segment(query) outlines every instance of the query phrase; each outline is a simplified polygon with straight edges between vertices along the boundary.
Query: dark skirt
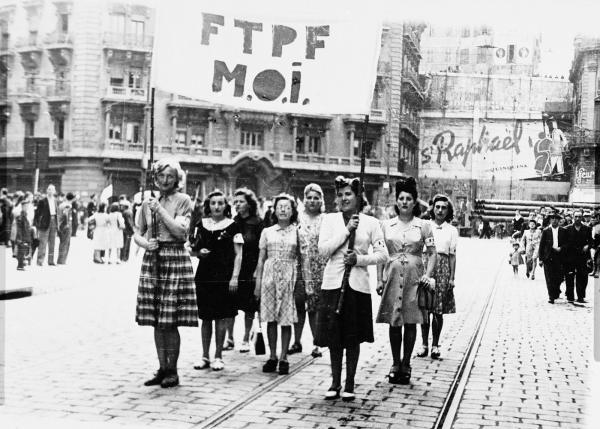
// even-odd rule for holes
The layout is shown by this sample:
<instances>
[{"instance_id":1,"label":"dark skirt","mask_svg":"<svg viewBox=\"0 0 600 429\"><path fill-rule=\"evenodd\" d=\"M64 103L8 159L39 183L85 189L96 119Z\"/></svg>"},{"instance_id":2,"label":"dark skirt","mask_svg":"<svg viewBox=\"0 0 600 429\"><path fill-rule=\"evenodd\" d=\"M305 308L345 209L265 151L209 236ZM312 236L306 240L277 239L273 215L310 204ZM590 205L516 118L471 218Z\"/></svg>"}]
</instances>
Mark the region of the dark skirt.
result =
<instances>
[{"instance_id":1,"label":"dark skirt","mask_svg":"<svg viewBox=\"0 0 600 429\"><path fill-rule=\"evenodd\" d=\"M258 301L254 295L255 287L255 279L247 280L240 280L239 281L237 294L236 299L237 309L245 312L254 314L258 309Z\"/></svg>"},{"instance_id":2,"label":"dark skirt","mask_svg":"<svg viewBox=\"0 0 600 429\"><path fill-rule=\"evenodd\" d=\"M146 251L143 258L138 288L136 315L136 322L140 325L153 326L162 329L167 329L179 326L198 326L198 322L196 298L192 264L188 252L181 243L160 243L158 254L158 267L155 251Z\"/></svg>"},{"instance_id":3,"label":"dark skirt","mask_svg":"<svg viewBox=\"0 0 600 429\"><path fill-rule=\"evenodd\" d=\"M345 294L341 315L335 313L338 303L341 289L327 290L321 290L317 315L317 326L314 344L321 347L340 347L344 348L354 346L364 342L374 343L371 295L356 291L348 287Z\"/></svg>"}]
</instances>

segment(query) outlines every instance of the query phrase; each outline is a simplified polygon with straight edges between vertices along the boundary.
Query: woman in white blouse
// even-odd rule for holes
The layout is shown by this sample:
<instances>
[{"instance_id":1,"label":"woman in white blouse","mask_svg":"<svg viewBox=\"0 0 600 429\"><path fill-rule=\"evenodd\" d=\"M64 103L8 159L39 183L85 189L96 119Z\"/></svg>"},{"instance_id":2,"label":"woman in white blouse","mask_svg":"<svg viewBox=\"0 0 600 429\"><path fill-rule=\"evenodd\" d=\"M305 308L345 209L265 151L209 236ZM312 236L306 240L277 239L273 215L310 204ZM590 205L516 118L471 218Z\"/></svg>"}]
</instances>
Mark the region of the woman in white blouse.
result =
<instances>
[{"instance_id":1,"label":"woman in white blouse","mask_svg":"<svg viewBox=\"0 0 600 429\"><path fill-rule=\"evenodd\" d=\"M429 351L428 347L429 325L430 317L432 317L432 339L431 358L436 359L440 358L439 340L443 325L443 314L456 313L454 293L454 287L456 260L456 250L458 239L458 229L449 223L454 218L454 210L451 202L445 195L437 194L433 200L432 227L437 255L437 261L434 273L435 286L433 310L421 326L423 348L416 356L421 357L426 357Z\"/></svg>"},{"instance_id":2,"label":"woman in white blouse","mask_svg":"<svg viewBox=\"0 0 600 429\"><path fill-rule=\"evenodd\" d=\"M375 218L359 213L361 193L359 191L360 183L358 179L346 179L340 176L336 178L335 185L339 212L325 215L321 225L318 245L319 253L328 259L323 275L317 324L315 346L329 347L332 373L332 383L324 399L335 399L340 397L342 362L344 349L346 349L346 377L344 391L341 396L344 401L354 400L354 381L362 342L373 342L373 326L371 300L367 266L386 262L388 255L379 223ZM343 304L339 313L338 309L346 265L350 268L348 283L344 289ZM349 236L355 234L354 249L348 249ZM369 246L373 247L373 252L369 253Z\"/></svg>"}]
</instances>

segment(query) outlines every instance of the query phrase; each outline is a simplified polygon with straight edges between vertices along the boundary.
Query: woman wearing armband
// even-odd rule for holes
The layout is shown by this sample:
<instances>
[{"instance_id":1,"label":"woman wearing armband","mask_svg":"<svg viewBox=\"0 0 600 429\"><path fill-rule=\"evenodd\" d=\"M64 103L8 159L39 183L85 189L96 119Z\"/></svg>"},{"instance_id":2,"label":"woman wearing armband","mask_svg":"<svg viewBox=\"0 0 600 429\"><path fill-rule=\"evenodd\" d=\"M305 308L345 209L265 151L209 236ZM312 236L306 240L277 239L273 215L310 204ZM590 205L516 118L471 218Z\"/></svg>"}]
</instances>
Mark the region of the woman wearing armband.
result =
<instances>
[{"instance_id":1,"label":"woman wearing armband","mask_svg":"<svg viewBox=\"0 0 600 429\"><path fill-rule=\"evenodd\" d=\"M332 383L325 395L325 399L332 400L340 397L342 364L344 349L346 350L346 377L344 391L341 396L344 401L354 400L355 376L362 342L373 342L373 322L367 266L386 263L388 255L379 223L375 218L362 214L358 214L359 200L362 196L359 190L360 184L359 179L347 179L341 176L335 180L335 187L339 212L325 215L321 225L318 244L319 254L328 259L323 275L317 324L315 346L329 347L332 378ZM348 283L342 286L346 265L351 267ZM348 241L353 230L355 234L354 249L348 249ZM373 252L369 253L369 246L373 247Z\"/></svg>"}]
</instances>

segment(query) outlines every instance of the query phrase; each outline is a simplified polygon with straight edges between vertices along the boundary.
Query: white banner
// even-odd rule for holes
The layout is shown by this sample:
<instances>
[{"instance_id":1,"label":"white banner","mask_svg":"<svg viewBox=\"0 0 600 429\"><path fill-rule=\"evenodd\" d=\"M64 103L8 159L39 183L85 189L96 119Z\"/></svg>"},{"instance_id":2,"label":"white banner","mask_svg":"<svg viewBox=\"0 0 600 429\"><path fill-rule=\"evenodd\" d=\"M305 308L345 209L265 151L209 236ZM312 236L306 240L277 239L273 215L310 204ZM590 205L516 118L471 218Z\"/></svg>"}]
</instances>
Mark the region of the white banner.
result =
<instances>
[{"instance_id":1,"label":"white banner","mask_svg":"<svg viewBox=\"0 0 600 429\"><path fill-rule=\"evenodd\" d=\"M311 18L293 14L285 15L286 8L281 6L281 17L275 17L273 10L261 14L259 8L250 3L255 12L224 10L193 0L160 2L157 17L152 66L152 84L157 89L201 100L243 109L304 114L369 114L374 89L381 41L381 24L374 19L356 17L325 17Z\"/></svg>"}]
</instances>

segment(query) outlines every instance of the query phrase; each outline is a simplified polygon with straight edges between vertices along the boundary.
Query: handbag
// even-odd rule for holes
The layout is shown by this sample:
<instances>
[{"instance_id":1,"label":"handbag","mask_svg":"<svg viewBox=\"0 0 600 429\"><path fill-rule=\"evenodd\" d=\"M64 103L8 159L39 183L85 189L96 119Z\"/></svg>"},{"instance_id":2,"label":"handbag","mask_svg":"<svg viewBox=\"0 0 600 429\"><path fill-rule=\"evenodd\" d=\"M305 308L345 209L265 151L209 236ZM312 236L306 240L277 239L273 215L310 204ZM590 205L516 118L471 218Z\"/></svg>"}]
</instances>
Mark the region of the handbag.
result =
<instances>
[{"instance_id":1,"label":"handbag","mask_svg":"<svg viewBox=\"0 0 600 429\"><path fill-rule=\"evenodd\" d=\"M257 330L253 330L252 340L254 344L254 348L256 356L257 355L263 355L266 353L266 349L263 335L260 320L260 314L259 316L258 324L258 328Z\"/></svg>"},{"instance_id":2,"label":"handbag","mask_svg":"<svg viewBox=\"0 0 600 429\"><path fill-rule=\"evenodd\" d=\"M421 310L425 310L429 311L433 310L434 306L434 290L427 285L427 284L423 282L419 282L417 290L417 298L418 306Z\"/></svg>"},{"instance_id":3,"label":"handbag","mask_svg":"<svg viewBox=\"0 0 600 429\"><path fill-rule=\"evenodd\" d=\"M92 220L89 220L87 228L87 238L91 240L92 238L93 240L94 231L96 226L96 222L95 219L90 219Z\"/></svg>"}]
</instances>

